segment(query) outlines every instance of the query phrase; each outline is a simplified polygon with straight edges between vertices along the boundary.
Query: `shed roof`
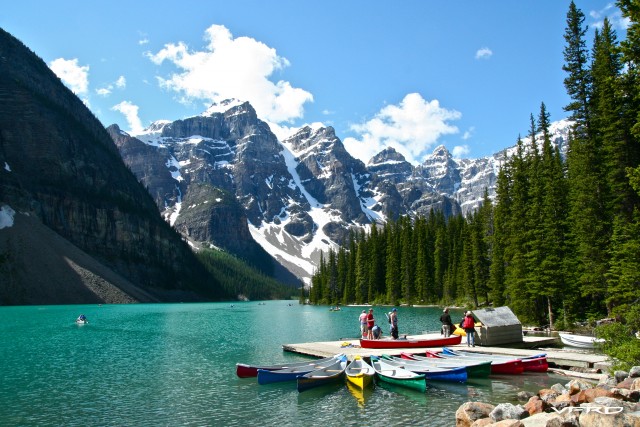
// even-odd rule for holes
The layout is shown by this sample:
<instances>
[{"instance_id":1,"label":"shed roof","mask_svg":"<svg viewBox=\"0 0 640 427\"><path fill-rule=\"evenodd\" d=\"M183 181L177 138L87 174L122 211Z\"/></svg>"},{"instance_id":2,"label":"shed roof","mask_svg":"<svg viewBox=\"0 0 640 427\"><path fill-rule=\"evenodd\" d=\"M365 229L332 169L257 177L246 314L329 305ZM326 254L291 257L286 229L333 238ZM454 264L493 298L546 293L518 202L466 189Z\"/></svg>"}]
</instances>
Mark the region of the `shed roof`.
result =
<instances>
[{"instance_id":1,"label":"shed roof","mask_svg":"<svg viewBox=\"0 0 640 427\"><path fill-rule=\"evenodd\" d=\"M483 325L488 327L497 326L518 325L522 324L509 307L505 306L501 306L503 307L489 308L478 310L474 310L473 314L478 321L482 322Z\"/></svg>"}]
</instances>

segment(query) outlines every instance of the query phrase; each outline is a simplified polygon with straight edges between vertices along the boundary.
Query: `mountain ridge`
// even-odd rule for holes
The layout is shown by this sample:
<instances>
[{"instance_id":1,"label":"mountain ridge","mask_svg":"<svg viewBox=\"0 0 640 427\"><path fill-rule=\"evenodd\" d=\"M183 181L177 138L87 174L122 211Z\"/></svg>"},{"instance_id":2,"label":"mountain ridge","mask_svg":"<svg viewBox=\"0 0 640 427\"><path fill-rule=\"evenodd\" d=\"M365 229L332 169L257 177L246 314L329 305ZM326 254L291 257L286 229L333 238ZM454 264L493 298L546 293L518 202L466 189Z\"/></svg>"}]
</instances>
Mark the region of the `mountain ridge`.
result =
<instances>
[{"instance_id":1,"label":"mountain ridge","mask_svg":"<svg viewBox=\"0 0 640 427\"><path fill-rule=\"evenodd\" d=\"M176 121L155 122L147 129L132 137L155 149L161 160L150 160L149 163L171 165L174 181L183 187L185 195L191 185L208 184L225 191L236 200L246 215L246 222L251 236L262 248L294 274L307 282L318 264L322 251L338 247L353 230L367 230L373 221L381 223L401 215L426 216L433 210L441 210L447 215L468 214L482 202L485 187L494 198L497 174L501 163L513 153L513 147L502 150L494 155L476 159L455 159L443 145L439 146L418 165L412 165L396 150L387 148L376 155L366 164L350 155L332 127L304 126L282 141L278 140L248 102L233 101L226 110L219 105L198 116ZM565 144L567 124L552 129L555 144ZM211 243L216 238L197 238L197 233L180 231L196 245ZM168 198L157 205L173 212L180 208L177 218L185 212ZM132 165L133 156L121 150L125 163ZM145 184L154 195L156 191L147 176ZM198 150L184 151L185 144L193 144ZM203 216L214 216L214 209L203 211ZM215 245L234 252L227 244ZM248 237L242 228L241 241Z\"/></svg>"}]
</instances>

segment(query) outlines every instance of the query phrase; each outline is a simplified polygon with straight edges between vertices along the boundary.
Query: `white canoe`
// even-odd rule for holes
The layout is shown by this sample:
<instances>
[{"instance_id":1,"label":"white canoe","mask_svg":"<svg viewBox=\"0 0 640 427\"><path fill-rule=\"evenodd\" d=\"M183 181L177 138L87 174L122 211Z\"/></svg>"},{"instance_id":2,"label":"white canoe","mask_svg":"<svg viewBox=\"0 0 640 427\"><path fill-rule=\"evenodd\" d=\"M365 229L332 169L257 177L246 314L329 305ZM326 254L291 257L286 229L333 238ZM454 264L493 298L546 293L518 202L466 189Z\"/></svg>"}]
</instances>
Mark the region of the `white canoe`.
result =
<instances>
[{"instance_id":1,"label":"white canoe","mask_svg":"<svg viewBox=\"0 0 640 427\"><path fill-rule=\"evenodd\" d=\"M559 335L563 344L567 346L582 348L591 349L595 348L595 344L604 342L604 340L591 336L573 334L562 332L560 332Z\"/></svg>"}]
</instances>

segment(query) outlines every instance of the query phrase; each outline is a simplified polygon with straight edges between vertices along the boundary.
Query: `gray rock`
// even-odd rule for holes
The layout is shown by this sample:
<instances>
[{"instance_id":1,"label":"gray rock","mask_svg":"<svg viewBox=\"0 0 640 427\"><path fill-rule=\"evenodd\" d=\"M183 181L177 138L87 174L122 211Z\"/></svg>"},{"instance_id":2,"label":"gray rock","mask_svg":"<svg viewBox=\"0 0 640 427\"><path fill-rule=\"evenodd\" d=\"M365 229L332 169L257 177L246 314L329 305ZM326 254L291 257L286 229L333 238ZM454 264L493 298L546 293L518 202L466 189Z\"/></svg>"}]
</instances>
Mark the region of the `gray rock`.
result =
<instances>
[{"instance_id":1,"label":"gray rock","mask_svg":"<svg viewBox=\"0 0 640 427\"><path fill-rule=\"evenodd\" d=\"M625 371L619 370L618 370L614 372L614 376L615 380L619 383L625 380L629 375L629 373Z\"/></svg>"},{"instance_id":2,"label":"gray rock","mask_svg":"<svg viewBox=\"0 0 640 427\"><path fill-rule=\"evenodd\" d=\"M510 419L518 420L523 419L529 416L528 412L523 406L519 405L515 405L508 403L503 403L498 405L493 409L489 415L494 422L498 422L503 420Z\"/></svg>"},{"instance_id":3,"label":"gray rock","mask_svg":"<svg viewBox=\"0 0 640 427\"><path fill-rule=\"evenodd\" d=\"M640 377L640 366L634 366L630 369L629 373L629 377L634 378Z\"/></svg>"}]
</instances>

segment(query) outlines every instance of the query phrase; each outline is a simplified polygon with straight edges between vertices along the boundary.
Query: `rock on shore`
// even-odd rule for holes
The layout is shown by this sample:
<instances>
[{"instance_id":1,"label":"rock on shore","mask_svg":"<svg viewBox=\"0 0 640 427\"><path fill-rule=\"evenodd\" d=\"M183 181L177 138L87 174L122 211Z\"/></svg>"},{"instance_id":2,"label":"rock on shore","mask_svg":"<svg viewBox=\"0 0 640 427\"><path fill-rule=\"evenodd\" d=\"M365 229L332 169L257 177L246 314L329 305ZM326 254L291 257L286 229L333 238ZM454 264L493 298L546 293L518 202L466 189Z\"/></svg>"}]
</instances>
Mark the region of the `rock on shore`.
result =
<instances>
[{"instance_id":1,"label":"rock on shore","mask_svg":"<svg viewBox=\"0 0 640 427\"><path fill-rule=\"evenodd\" d=\"M456 412L456 427L596 427L640 427L640 367L635 367L629 372L616 371L613 377L605 377L597 384L580 379L571 380L566 385L556 384L548 389L542 389L536 395L530 396L524 394L518 395L529 399L524 405L516 405L509 403L494 405L481 402L467 402L460 406Z\"/></svg>"}]
</instances>

